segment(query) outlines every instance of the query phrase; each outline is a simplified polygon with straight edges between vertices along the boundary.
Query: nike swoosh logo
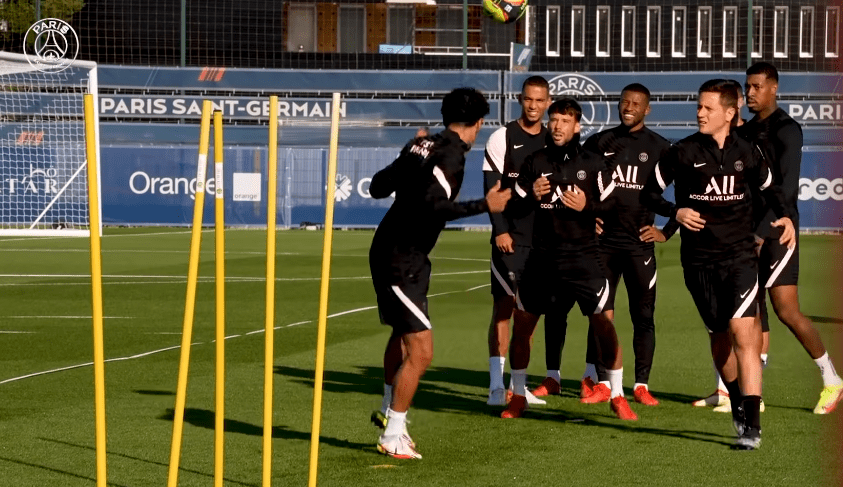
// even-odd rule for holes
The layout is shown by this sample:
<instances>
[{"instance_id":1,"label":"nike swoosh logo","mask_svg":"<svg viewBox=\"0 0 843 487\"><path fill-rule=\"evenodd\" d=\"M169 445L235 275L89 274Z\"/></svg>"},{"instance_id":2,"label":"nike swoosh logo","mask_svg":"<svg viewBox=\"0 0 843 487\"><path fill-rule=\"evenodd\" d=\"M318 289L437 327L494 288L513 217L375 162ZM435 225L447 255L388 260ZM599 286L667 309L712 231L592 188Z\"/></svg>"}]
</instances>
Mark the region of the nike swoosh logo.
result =
<instances>
[{"instance_id":1,"label":"nike swoosh logo","mask_svg":"<svg viewBox=\"0 0 843 487\"><path fill-rule=\"evenodd\" d=\"M740 295L741 298L743 298L752 290L750 289Z\"/></svg>"},{"instance_id":2,"label":"nike swoosh logo","mask_svg":"<svg viewBox=\"0 0 843 487\"><path fill-rule=\"evenodd\" d=\"M605 289L605 287L606 286L602 287L600 291L597 294L598 297L600 297L604 291Z\"/></svg>"},{"instance_id":3,"label":"nike swoosh logo","mask_svg":"<svg viewBox=\"0 0 843 487\"><path fill-rule=\"evenodd\" d=\"M615 154L615 152L604 152L604 157L607 157Z\"/></svg>"},{"instance_id":4,"label":"nike swoosh logo","mask_svg":"<svg viewBox=\"0 0 843 487\"><path fill-rule=\"evenodd\" d=\"M541 175L542 177L546 177L553 174L554 173L542 173Z\"/></svg>"},{"instance_id":5,"label":"nike swoosh logo","mask_svg":"<svg viewBox=\"0 0 843 487\"><path fill-rule=\"evenodd\" d=\"M650 259L647 259L644 263L645 266L649 264L652 258L648 258Z\"/></svg>"},{"instance_id":6,"label":"nike swoosh logo","mask_svg":"<svg viewBox=\"0 0 843 487\"><path fill-rule=\"evenodd\" d=\"M522 147L523 147L523 143L522 145L513 145L513 149L518 149Z\"/></svg>"},{"instance_id":7,"label":"nike swoosh logo","mask_svg":"<svg viewBox=\"0 0 843 487\"><path fill-rule=\"evenodd\" d=\"M695 168L704 166L706 163L702 162L704 163L695 163L694 166Z\"/></svg>"},{"instance_id":8,"label":"nike swoosh logo","mask_svg":"<svg viewBox=\"0 0 843 487\"><path fill-rule=\"evenodd\" d=\"M779 260L777 260L777 261L770 265L770 269L776 268L774 267L778 264Z\"/></svg>"}]
</instances>

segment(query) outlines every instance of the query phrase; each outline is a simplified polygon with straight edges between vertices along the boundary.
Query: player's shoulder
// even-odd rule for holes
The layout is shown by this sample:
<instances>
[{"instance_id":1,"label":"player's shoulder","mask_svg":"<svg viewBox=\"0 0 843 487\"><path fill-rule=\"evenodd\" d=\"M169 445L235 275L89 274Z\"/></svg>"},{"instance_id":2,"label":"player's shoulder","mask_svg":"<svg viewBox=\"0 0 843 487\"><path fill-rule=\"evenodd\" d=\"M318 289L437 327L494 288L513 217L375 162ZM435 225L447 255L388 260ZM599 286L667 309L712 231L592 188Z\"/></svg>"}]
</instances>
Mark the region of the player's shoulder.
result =
<instances>
[{"instance_id":1,"label":"player's shoulder","mask_svg":"<svg viewBox=\"0 0 843 487\"><path fill-rule=\"evenodd\" d=\"M643 126L641 135L648 141L653 144L660 149L667 149L671 144L669 140L653 130L646 126Z\"/></svg>"},{"instance_id":2,"label":"player's shoulder","mask_svg":"<svg viewBox=\"0 0 843 487\"><path fill-rule=\"evenodd\" d=\"M802 130L801 125L780 107L770 115L771 119L770 124L771 131L775 134L796 133L802 134Z\"/></svg>"},{"instance_id":3,"label":"player's shoulder","mask_svg":"<svg viewBox=\"0 0 843 487\"><path fill-rule=\"evenodd\" d=\"M502 147L505 148L506 144L507 136L508 124L498 128L492 133L487 141L486 146L487 149L498 147Z\"/></svg>"}]
</instances>

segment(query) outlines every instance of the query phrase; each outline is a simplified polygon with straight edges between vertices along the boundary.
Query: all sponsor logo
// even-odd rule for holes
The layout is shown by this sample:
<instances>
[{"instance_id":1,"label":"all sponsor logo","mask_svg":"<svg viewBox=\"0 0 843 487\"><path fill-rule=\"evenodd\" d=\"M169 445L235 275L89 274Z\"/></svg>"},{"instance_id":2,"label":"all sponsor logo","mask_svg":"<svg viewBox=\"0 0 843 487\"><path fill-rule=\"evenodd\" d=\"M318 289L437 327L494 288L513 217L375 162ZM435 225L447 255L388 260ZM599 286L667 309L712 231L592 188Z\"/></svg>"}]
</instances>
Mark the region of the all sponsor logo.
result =
<instances>
[{"instance_id":1,"label":"all sponsor logo","mask_svg":"<svg viewBox=\"0 0 843 487\"><path fill-rule=\"evenodd\" d=\"M598 83L589 77L576 73L560 74L548 80L551 96L557 98L567 95L577 100L583 111L581 122L581 136L583 140L593 133L603 130L610 120L611 108L609 101L594 101L589 98L604 98L605 93Z\"/></svg>"}]
</instances>

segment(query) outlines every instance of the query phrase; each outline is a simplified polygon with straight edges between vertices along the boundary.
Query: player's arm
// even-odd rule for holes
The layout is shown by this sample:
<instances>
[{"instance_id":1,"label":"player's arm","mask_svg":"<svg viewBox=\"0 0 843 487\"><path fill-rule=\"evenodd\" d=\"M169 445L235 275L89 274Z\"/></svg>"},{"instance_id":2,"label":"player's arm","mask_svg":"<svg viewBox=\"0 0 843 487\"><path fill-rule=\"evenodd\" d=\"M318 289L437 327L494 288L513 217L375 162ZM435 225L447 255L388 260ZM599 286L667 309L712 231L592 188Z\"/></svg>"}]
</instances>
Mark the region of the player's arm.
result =
<instances>
[{"instance_id":1,"label":"player's arm","mask_svg":"<svg viewBox=\"0 0 843 487\"><path fill-rule=\"evenodd\" d=\"M462 150L448 146L442 148L431 156L429 163L432 169L425 192L424 200L438 217L446 221L471 216L488 211L499 213L503 210L510 197L511 190L500 190L500 183L487 192L486 198L472 201L450 201L456 186L455 174L462 169Z\"/></svg>"},{"instance_id":2,"label":"player's arm","mask_svg":"<svg viewBox=\"0 0 843 487\"><path fill-rule=\"evenodd\" d=\"M779 171L781 178L780 187L784 197L784 202L789 202L798 201L799 183L803 142L803 137L802 130L796 122L786 124L775 132L772 136L773 143L778 146L777 153L781 155L778 164ZM772 161L767 161L768 165L772 166Z\"/></svg>"},{"instance_id":3,"label":"player's arm","mask_svg":"<svg viewBox=\"0 0 843 487\"><path fill-rule=\"evenodd\" d=\"M795 243L795 229L793 224L791 210L786 204L784 194L781 188L773 183L774 179L772 171L763 159L759 159L753 168L749 169L750 182L754 187L750 188L752 192L758 192L764 200L767 207L771 208L778 219L770 224L774 227L782 228L782 234L779 239L780 244L792 247Z\"/></svg>"},{"instance_id":4,"label":"player's arm","mask_svg":"<svg viewBox=\"0 0 843 487\"><path fill-rule=\"evenodd\" d=\"M483 166L484 192L488 193L497 184L501 182L505 170L504 165L506 150L506 128L502 127L495 131L489 139L486 145ZM497 238L498 236L509 233L510 229L508 220L502 213L488 213L492 227L492 235Z\"/></svg>"},{"instance_id":5,"label":"player's arm","mask_svg":"<svg viewBox=\"0 0 843 487\"><path fill-rule=\"evenodd\" d=\"M384 198L390 195L397 190L402 179L406 179L413 172L410 169L418 170L423 163L423 158L417 154L413 154L410 149L421 139L417 138L409 142L402 150L398 157L390 164L376 173L372 178L369 188L369 192L372 197L376 199Z\"/></svg>"}]
</instances>

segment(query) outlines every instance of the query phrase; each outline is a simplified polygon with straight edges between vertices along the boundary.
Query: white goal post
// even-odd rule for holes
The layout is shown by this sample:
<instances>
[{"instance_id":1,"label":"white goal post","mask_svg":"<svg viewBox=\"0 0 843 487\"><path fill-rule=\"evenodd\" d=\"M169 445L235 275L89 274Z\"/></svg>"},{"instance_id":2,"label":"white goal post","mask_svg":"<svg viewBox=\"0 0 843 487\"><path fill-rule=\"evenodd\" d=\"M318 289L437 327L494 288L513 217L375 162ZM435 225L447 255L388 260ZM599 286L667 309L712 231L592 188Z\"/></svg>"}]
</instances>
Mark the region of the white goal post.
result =
<instances>
[{"instance_id":1,"label":"white goal post","mask_svg":"<svg viewBox=\"0 0 843 487\"><path fill-rule=\"evenodd\" d=\"M89 205L83 94L92 93L97 108L97 66L95 62L74 61L66 69L56 72L41 71L29 63L25 55L0 52L0 235L51 236L89 236L91 229ZM96 154L99 160L99 135L98 110L94 110ZM96 230L101 236L103 226L99 221ZM100 178L99 163L96 177Z\"/></svg>"}]
</instances>

